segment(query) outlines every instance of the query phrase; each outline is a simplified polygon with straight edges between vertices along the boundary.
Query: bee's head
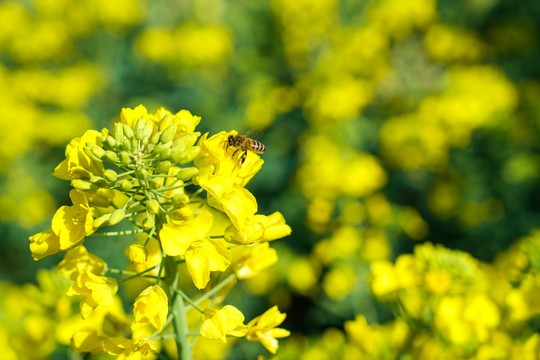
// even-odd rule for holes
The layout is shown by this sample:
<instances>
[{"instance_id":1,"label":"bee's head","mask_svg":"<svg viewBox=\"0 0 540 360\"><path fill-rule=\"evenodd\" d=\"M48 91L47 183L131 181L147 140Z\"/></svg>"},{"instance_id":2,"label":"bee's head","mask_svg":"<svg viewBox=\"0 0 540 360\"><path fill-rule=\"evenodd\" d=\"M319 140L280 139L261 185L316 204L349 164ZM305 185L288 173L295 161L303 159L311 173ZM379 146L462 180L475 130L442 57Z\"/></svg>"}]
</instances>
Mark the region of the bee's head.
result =
<instances>
[{"instance_id":1,"label":"bee's head","mask_svg":"<svg viewBox=\"0 0 540 360\"><path fill-rule=\"evenodd\" d=\"M232 135L229 135L227 141L228 146L234 146L234 138L236 138Z\"/></svg>"}]
</instances>

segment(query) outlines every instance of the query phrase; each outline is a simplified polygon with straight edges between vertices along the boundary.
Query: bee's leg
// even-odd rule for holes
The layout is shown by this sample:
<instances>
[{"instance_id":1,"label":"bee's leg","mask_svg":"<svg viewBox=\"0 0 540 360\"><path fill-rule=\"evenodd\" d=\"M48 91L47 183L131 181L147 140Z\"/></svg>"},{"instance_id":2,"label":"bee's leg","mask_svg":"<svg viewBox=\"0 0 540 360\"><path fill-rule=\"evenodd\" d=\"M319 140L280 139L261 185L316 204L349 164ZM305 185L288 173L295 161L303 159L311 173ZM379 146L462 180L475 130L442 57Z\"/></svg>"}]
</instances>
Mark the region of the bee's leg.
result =
<instances>
[{"instance_id":1,"label":"bee's leg","mask_svg":"<svg viewBox=\"0 0 540 360\"><path fill-rule=\"evenodd\" d=\"M240 151L240 149L236 149L233 154L232 156L234 159L235 154L239 151Z\"/></svg>"},{"instance_id":2,"label":"bee's leg","mask_svg":"<svg viewBox=\"0 0 540 360\"><path fill-rule=\"evenodd\" d=\"M248 151L246 149L242 155L240 159L240 162L243 164L245 162L247 155Z\"/></svg>"}]
</instances>

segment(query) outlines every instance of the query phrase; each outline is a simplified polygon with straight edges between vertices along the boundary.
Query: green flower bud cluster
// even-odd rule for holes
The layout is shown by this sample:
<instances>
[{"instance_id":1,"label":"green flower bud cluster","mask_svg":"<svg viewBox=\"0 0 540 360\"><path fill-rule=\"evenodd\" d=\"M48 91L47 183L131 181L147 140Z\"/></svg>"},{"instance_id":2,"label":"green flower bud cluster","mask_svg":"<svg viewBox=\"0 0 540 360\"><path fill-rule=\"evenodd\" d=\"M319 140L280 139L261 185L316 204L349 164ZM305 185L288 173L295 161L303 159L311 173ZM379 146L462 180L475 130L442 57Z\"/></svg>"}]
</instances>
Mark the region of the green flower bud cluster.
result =
<instances>
[{"instance_id":1,"label":"green flower bud cluster","mask_svg":"<svg viewBox=\"0 0 540 360\"><path fill-rule=\"evenodd\" d=\"M72 179L71 183L74 188L89 193L95 193L101 189L111 190L120 192L128 199L121 208L103 213L95 219L95 226L113 225L132 215L140 215L136 220L143 229L150 230L155 226L156 221L155 217L167 215L174 219L187 219L193 212L187 208L192 199L183 191L185 187L191 185L199 172L198 168L189 164L201 153L200 146L195 145L200 134L194 130L199 118L186 112L174 115L166 111L159 111L154 114L149 114L140 108L123 110L120 121L114 124L112 131L105 129L98 133L94 142L86 142L81 149L99 171L88 171L84 177Z\"/></svg>"}]
</instances>

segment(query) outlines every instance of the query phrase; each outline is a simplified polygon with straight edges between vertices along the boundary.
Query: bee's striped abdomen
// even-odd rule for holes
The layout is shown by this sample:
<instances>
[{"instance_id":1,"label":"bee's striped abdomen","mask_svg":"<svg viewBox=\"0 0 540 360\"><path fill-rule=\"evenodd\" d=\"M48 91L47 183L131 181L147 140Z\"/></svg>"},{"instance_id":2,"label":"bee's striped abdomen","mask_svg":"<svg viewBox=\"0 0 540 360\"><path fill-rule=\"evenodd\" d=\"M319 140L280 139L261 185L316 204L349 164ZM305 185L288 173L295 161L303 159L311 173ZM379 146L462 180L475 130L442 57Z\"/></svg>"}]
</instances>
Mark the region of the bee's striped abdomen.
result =
<instances>
[{"instance_id":1,"label":"bee's striped abdomen","mask_svg":"<svg viewBox=\"0 0 540 360\"><path fill-rule=\"evenodd\" d=\"M266 151L266 148L264 144L258 141L251 139L250 138L251 143L250 150L254 151L254 152L262 154L263 153Z\"/></svg>"}]
</instances>

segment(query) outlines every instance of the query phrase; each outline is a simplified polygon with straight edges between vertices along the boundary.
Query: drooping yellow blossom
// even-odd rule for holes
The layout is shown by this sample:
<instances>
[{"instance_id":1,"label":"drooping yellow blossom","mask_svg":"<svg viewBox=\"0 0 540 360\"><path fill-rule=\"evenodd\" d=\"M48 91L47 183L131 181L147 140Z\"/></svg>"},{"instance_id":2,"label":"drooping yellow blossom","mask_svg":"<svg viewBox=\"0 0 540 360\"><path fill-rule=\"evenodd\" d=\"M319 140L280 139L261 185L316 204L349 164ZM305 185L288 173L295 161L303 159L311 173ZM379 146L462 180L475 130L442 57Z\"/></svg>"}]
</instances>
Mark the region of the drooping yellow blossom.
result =
<instances>
[{"instance_id":1,"label":"drooping yellow blossom","mask_svg":"<svg viewBox=\"0 0 540 360\"><path fill-rule=\"evenodd\" d=\"M73 281L76 281L78 275L86 271L87 271L95 275L103 275L107 266L106 262L95 255L87 251L85 247L81 245L73 249L66 252L63 260L59 263L58 268L66 278L68 278Z\"/></svg>"},{"instance_id":2,"label":"drooping yellow blossom","mask_svg":"<svg viewBox=\"0 0 540 360\"><path fill-rule=\"evenodd\" d=\"M248 331L245 338L251 341L258 341L269 351L274 355L279 347L279 343L277 339L286 337L290 335L290 331L276 327L282 323L288 315L284 313L280 313L277 306L274 306L261 315L250 321L248 325Z\"/></svg>"},{"instance_id":3,"label":"drooping yellow blossom","mask_svg":"<svg viewBox=\"0 0 540 360\"><path fill-rule=\"evenodd\" d=\"M188 270L196 286L200 289L204 288L209 280L211 271L225 271L231 262L231 257L229 251L222 242L209 238L208 235L213 222L213 216L209 211L203 209L189 219L184 221L174 221L168 224L165 224L160 232L160 238L164 252L170 256L184 256Z\"/></svg>"},{"instance_id":4,"label":"drooping yellow blossom","mask_svg":"<svg viewBox=\"0 0 540 360\"><path fill-rule=\"evenodd\" d=\"M276 250L269 247L269 243L266 242L256 246L244 249L239 260L235 268L236 273L239 279L245 279L250 278L258 274L263 270L276 263L278 259Z\"/></svg>"},{"instance_id":5,"label":"drooping yellow blossom","mask_svg":"<svg viewBox=\"0 0 540 360\"><path fill-rule=\"evenodd\" d=\"M240 311L233 306L227 305L221 309L217 310L209 307L205 309L204 313L202 316L202 322L200 330L200 334L206 338L215 339L222 343L227 343L226 335L241 337L247 333L248 327L243 324L244 316Z\"/></svg>"},{"instance_id":6,"label":"drooping yellow blossom","mask_svg":"<svg viewBox=\"0 0 540 360\"><path fill-rule=\"evenodd\" d=\"M67 146L65 151L66 159L59 164L55 169L53 175L63 180L88 179L93 175L102 175L104 168L102 162L97 162L90 158L84 150L84 147L89 146L101 146L101 140L100 142L101 133L94 130L88 130L82 137L73 139Z\"/></svg>"},{"instance_id":7,"label":"drooping yellow blossom","mask_svg":"<svg viewBox=\"0 0 540 360\"><path fill-rule=\"evenodd\" d=\"M159 285L155 285L147 288L141 292L135 301L133 310L134 314L134 321L132 324L132 329L137 329L147 324L151 324L156 330L161 331L166 321L168 313L168 298L164 290Z\"/></svg>"},{"instance_id":8,"label":"drooping yellow blossom","mask_svg":"<svg viewBox=\"0 0 540 360\"><path fill-rule=\"evenodd\" d=\"M170 256L184 256L186 251L193 242L206 237L213 223L213 215L207 210L203 209L189 219L182 221L172 221L168 224L164 224L159 234L161 244L165 253Z\"/></svg>"},{"instance_id":9,"label":"drooping yellow blossom","mask_svg":"<svg viewBox=\"0 0 540 360\"><path fill-rule=\"evenodd\" d=\"M255 318L248 323L248 331L246 335L246 338L251 341L258 341L269 351L274 354L275 354L279 346L278 340L276 339L289 336L291 334L288 330L276 327L284 321L286 317L286 313L280 313L277 306L274 306L261 315Z\"/></svg>"},{"instance_id":10,"label":"drooping yellow blossom","mask_svg":"<svg viewBox=\"0 0 540 360\"><path fill-rule=\"evenodd\" d=\"M290 227L286 224L282 214L280 212L276 212L268 216L262 215L256 215L249 219L243 228L239 229L233 225L229 226L225 231L225 239L229 242L240 244L250 244L256 242L263 242L275 240L290 235L292 231Z\"/></svg>"},{"instance_id":11,"label":"drooping yellow blossom","mask_svg":"<svg viewBox=\"0 0 540 360\"><path fill-rule=\"evenodd\" d=\"M48 229L41 232L30 237L30 249L34 260L39 260L44 258L47 256L55 254L60 251L60 241L58 236L54 233L52 229Z\"/></svg>"},{"instance_id":12,"label":"drooping yellow blossom","mask_svg":"<svg viewBox=\"0 0 540 360\"><path fill-rule=\"evenodd\" d=\"M131 244L128 248L128 257L133 263L138 264L143 264L147 261L148 257L148 251L146 247L142 245L138 244Z\"/></svg>"},{"instance_id":13,"label":"drooping yellow blossom","mask_svg":"<svg viewBox=\"0 0 540 360\"><path fill-rule=\"evenodd\" d=\"M94 231L93 226L93 221L92 212L83 193L75 189L70 191L70 197L73 203L73 206L63 206L59 208L53 217L52 222L52 230L59 238L60 246L60 250L67 250L83 240L85 236L90 234Z\"/></svg>"},{"instance_id":14,"label":"drooping yellow blossom","mask_svg":"<svg viewBox=\"0 0 540 360\"><path fill-rule=\"evenodd\" d=\"M84 329L78 331L74 333L71 339L71 345L75 351L82 353L87 352L96 353L105 351L104 348L104 342L107 338L104 336L100 336L96 330L90 329Z\"/></svg>"},{"instance_id":15,"label":"drooping yellow blossom","mask_svg":"<svg viewBox=\"0 0 540 360\"><path fill-rule=\"evenodd\" d=\"M186 251L185 257L187 268L196 287L202 289L206 287L210 278L210 271L225 271L231 263L231 256L229 251L222 241L205 238L194 242Z\"/></svg>"},{"instance_id":16,"label":"drooping yellow blossom","mask_svg":"<svg viewBox=\"0 0 540 360\"><path fill-rule=\"evenodd\" d=\"M107 353L111 355L118 355L117 360L140 360L145 358L153 352L157 352L157 348L143 337L134 339L120 338L108 338L104 343L104 348Z\"/></svg>"},{"instance_id":17,"label":"drooping yellow blossom","mask_svg":"<svg viewBox=\"0 0 540 360\"><path fill-rule=\"evenodd\" d=\"M114 295L117 291L118 285L115 279L96 275L86 270L78 275L77 279L68 290L67 294L70 296L80 296L84 297L80 304L81 315L84 319L88 318L96 307L101 306L105 307L113 305L114 301Z\"/></svg>"}]
</instances>

